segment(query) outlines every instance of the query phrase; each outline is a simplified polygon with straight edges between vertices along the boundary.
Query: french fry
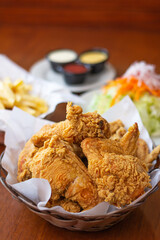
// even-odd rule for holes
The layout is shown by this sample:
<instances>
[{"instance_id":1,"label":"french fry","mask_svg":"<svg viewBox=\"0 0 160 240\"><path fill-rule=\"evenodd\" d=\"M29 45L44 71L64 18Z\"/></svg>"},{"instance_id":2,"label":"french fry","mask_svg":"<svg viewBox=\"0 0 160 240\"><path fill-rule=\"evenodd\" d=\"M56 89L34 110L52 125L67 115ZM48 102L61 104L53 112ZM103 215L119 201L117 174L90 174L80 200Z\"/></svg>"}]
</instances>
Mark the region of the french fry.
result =
<instances>
[{"instance_id":1,"label":"french fry","mask_svg":"<svg viewBox=\"0 0 160 240\"><path fill-rule=\"evenodd\" d=\"M12 86L13 84L10 79L10 77L9 79L8 77L4 79L3 82L4 83L10 87L12 90Z\"/></svg>"},{"instance_id":2,"label":"french fry","mask_svg":"<svg viewBox=\"0 0 160 240\"><path fill-rule=\"evenodd\" d=\"M21 104L22 105L18 106L20 109L34 116L36 115L36 110L29 107L25 105Z\"/></svg>"},{"instance_id":3,"label":"french fry","mask_svg":"<svg viewBox=\"0 0 160 240\"><path fill-rule=\"evenodd\" d=\"M4 105L0 99L0 109L5 109Z\"/></svg>"},{"instance_id":4,"label":"french fry","mask_svg":"<svg viewBox=\"0 0 160 240\"><path fill-rule=\"evenodd\" d=\"M0 82L0 98L4 104L6 108L13 108L15 100L15 96L12 90L6 83Z\"/></svg>"},{"instance_id":5,"label":"french fry","mask_svg":"<svg viewBox=\"0 0 160 240\"><path fill-rule=\"evenodd\" d=\"M12 86L12 90L16 93L24 93L22 94L27 93L32 90L32 86L29 84L24 84L23 80L19 79L17 79Z\"/></svg>"},{"instance_id":6,"label":"french fry","mask_svg":"<svg viewBox=\"0 0 160 240\"><path fill-rule=\"evenodd\" d=\"M12 109L14 105L15 106L16 106L30 114L34 116L38 116L43 113L44 113L48 110L48 106L46 102L42 99L39 97L31 95L30 91L32 90L32 86L29 84L25 84L22 79L17 79L13 84L12 82L9 78L5 78L4 81L0 81L0 109L5 109L3 108Z\"/></svg>"}]
</instances>

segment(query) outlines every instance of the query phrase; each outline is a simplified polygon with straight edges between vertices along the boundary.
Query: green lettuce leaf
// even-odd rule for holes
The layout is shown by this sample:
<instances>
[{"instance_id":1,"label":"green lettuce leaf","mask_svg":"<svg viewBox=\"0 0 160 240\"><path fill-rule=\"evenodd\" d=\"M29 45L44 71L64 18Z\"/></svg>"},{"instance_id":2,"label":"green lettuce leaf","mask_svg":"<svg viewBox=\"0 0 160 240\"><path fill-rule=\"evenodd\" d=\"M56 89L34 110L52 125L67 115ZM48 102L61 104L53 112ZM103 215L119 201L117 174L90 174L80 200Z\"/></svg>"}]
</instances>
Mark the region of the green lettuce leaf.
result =
<instances>
[{"instance_id":1,"label":"green lettuce leaf","mask_svg":"<svg viewBox=\"0 0 160 240\"><path fill-rule=\"evenodd\" d=\"M155 136L156 136L160 135L160 98L146 93L137 101L133 101L135 104L138 110L144 125L147 129L150 135ZM110 105L113 98L116 95L117 87L111 87L108 92L104 94L98 94L94 96L91 102L88 107L87 111L93 111L97 110L99 114L102 114L110 108ZM129 91L128 94L133 100L132 96L133 97ZM124 96L123 94L120 99L121 100Z\"/></svg>"},{"instance_id":2,"label":"green lettuce leaf","mask_svg":"<svg viewBox=\"0 0 160 240\"><path fill-rule=\"evenodd\" d=\"M160 135L160 98L152 95L150 95L147 93L146 93L137 101L134 102L140 114L142 121L144 125L147 129L150 135L155 136L156 136Z\"/></svg>"}]
</instances>

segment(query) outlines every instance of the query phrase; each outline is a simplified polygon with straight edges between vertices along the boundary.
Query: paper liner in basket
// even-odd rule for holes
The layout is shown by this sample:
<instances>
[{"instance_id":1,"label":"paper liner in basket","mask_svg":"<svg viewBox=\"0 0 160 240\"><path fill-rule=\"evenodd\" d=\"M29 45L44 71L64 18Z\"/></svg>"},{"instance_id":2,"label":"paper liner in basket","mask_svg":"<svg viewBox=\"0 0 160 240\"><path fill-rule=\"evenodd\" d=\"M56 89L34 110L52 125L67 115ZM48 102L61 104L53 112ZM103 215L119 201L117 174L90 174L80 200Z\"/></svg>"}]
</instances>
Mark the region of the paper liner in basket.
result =
<instances>
[{"instance_id":1,"label":"paper liner in basket","mask_svg":"<svg viewBox=\"0 0 160 240\"><path fill-rule=\"evenodd\" d=\"M27 140L45 124L53 123L43 119L35 118L15 107L11 112L7 119L0 114L0 127L2 122L5 127L5 142L6 148L3 159L2 166L7 170L8 174L6 178L7 183L12 185L12 187L25 196L34 202L37 206L39 210L47 210L51 212L62 214L68 214L68 216L73 216L96 217L102 215L109 214L115 211L122 210L103 202L89 210L83 212L77 213L69 213L65 211L62 207L58 206L50 208L46 208L45 206L51 195L51 189L49 184L47 180L43 179L31 179L17 184L17 168L18 158L19 154L23 148ZM124 123L127 128L135 122L137 122L141 132L140 137L146 141L151 151L153 145L151 140L147 131L144 127L142 123L139 115L136 108L132 102L129 97L125 97L123 100L113 107L107 112L103 115L109 122L114 120L121 119ZM160 170L156 170L150 175L151 177L152 189L147 190L145 194L131 203L132 206L137 202L147 197L160 180Z\"/></svg>"}]
</instances>

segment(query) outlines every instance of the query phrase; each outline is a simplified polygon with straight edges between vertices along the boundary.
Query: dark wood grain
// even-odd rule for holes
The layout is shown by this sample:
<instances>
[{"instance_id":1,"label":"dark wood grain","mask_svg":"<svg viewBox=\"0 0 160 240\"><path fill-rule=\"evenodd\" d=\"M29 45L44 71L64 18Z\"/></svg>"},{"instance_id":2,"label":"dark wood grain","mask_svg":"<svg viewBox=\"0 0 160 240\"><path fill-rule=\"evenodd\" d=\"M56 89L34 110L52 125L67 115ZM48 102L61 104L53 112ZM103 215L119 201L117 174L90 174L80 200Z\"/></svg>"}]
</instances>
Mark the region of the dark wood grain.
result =
<instances>
[{"instance_id":1,"label":"dark wood grain","mask_svg":"<svg viewBox=\"0 0 160 240\"><path fill-rule=\"evenodd\" d=\"M48 27L34 27L30 26L8 25L0 26L0 38L1 42L0 47L0 52L7 55L21 66L28 70L31 66L33 64L40 59L44 58L47 52L52 49L65 47L67 48L71 48L79 52L94 46L99 46L107 48L110 53L110 61L116 68L119 76L128 68L130 64L136 61L144 60L149 63L155 64L158 72L160 72L160 45L159 41L160 37L160 31L147 31L126 29L99 27L55 27L56 26Z\"/></svg>"},{"instance_id":2,"label":"dark wood grain","mask_svg":"<svg viewBox=\"0 0 160 240\"><path fill-rule=\"evenodd\" d=\"M77 240L83 238L83 240L98 239L120 240L123 239L139 240L152 239L158 240L160 232L159 228L160 224L160 206L159 201L160 195L160 191L155 192L144 204L133 212L125 219L120 223L107 230L95 233L77 232L73 232L63 229L58 228L54 226L47 222L28 210L23 204L18 202L14 199L11 196L4 188L1 184L0 186L0 191L1 195L0 202L1 203L0 214L1 240L11 239L14 240L21 239L26 240L39 239L46 240L55 239L59 240L66 239L68 240L73 239Z\"/></svg>"},{"instance_id":3,"label":"dark wood grain","mask_svg":"<svg viewBox=\"0 0 160 240\"><path fill-rule=\"evenodd\" d=\"M55 25L62 26L60 25L73 26L86 26L99 27L103 26L108 27L129 27L133 29L137 28L140 29L151 29L160 30L160 1L156 0L139 0L141 1L135 0L128 1L126 0L116 0L112 1L100 0L75 0L53 0L31 0L29 1L25 0L21 1L11 0L1 0L0 5L0 23L3 24L30 24L38 26L43 25Z\"/></svg>"},{"instance_id":4,"label":"dark wood grain","mask_svg":"<svg viewBox=\"0 0 160 240\"><path fill-rule=\"evenodd\" d=\"M62 8L59 3L64 3L62 14L66 7L73 9L73 1L62 1L41 0L37 8L39 1L25 0L18 4L16 0L8 1L2 0L0 4L0 52L6 55L23 67L28 70L35 62L44 57L47 52L51 49L64 47L71 48L79 52L90 47L97 46L108 48L110 55L110 62L116 67L118 75L121 75L128 67L133 62L137 60L143 60L156 65L157 72L160 72L160 42L159 19L158 15L159 9L159 1L139 1L138 10L134 4L134 1L116 1L115 13L118 13L120 8L122 11L122 16L118 15L114 24L108 25L105 22L105 14L108 13L113 5L113 1L97 1L102 4L109 10L104 10L101 4L97 5L96 1L92 1L91 8L88 0L86 4L86 9L90 10L89 16L100 17L97 19L105 24L97 24L95 19L88 21L88 25L83 24L89 19L85 14L77 10L76 14L74 13L76 19L75 24L71 24L71 19L65 20L58 16ZM91 240L99 239L120 240L124 239L137 240L145 240L147 239L158 240L160 236L160 189L149 197L145 203L128 216L125 220L108 230L95 233L73 232L58 228L53 226L30 211L22 204L13 199L4 187L0 183L0 240L18 240L16 239L30 240L35 239L42 240L57 239L55 240L70 239L76 239ZM34 13L29 9L38 8L39 16L53 13L47 8L58 8L55 23L53 19L39 21L37 17L37 12ZM130 3L133 11L137 11L142 21L138 27L138 18L135 19L136 23L131 26L126 20L130 14ZM65 105L62 105L57 108L55 113L51 116L52 120L57 121L64 119L65 115ZM84 8L85 1L78 1L80 9ZM146 26L150 21L155 24L152 29L151 23L149 27ZM80 13L84 20L79 21ZM0 145L0 152L5 148ZM100 16L103 11L104 16ZM26 15L29 14L28 21ZM33 26L29 25L33 21ZM97 12L94 10L97 6ZM26 9L23 13L20 11ZM11 14L6 16L7 12ZM70 16L65 15L65 18ZM127 16L125 15L126 10Z\"/></svg>"}]
</instances>

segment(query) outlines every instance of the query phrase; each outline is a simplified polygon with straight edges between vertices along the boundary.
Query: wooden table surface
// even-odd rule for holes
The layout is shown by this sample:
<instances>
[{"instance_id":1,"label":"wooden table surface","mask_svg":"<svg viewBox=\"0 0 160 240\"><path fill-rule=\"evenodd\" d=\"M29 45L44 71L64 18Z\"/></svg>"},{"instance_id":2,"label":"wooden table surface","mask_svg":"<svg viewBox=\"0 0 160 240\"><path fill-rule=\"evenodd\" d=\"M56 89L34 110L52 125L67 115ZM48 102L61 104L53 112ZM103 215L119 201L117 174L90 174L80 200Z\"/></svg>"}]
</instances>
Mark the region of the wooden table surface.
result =
<instances>
[{"instance_id":1,"label":"wooden table surface","mask_svg":"<svg viewBox=\"0 0 160 240\"><path fill-rule=\"evenodd\" d=\"M107 47L110 53L110 62L114 65L117 70L118 75L121 75L128 67L131 63L137 60L144 60L150 63L155 64L157 68L157 72L160 72L160 32L155 30L146 30L123 27L113 28L100 26L92 27L79 27L73 26L68 28L61 26L40 26L4 24L0 26L0 53L6 54L10 58L26 69L29 70L33 63L44 57L47 52L51 49L64 47L74 49L78 52L94 46ZM88 240L101 239L122 240L126 239L135 240L152 239L156 240L160 239L160 189L147 199L145 203L129 215L126 219L109 229L104 231L94 233L80 232L73 232L53 226L30 211L22 204L13 199L8 191L0 183L0 240L16 240L20 239L27 240L36 239L40 240L45 239L45 240L54 239L58 240L65 239L79 239ZM64 107L62 106L56 110L56 114L52 115L52 119L56 121L64 119ZM0 151L3 151L3 146L1 146Z\"/></svg>"}]
</instances>

